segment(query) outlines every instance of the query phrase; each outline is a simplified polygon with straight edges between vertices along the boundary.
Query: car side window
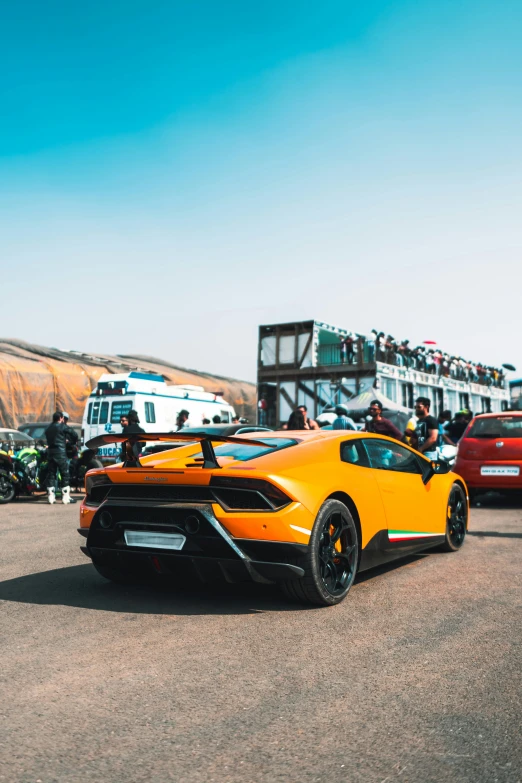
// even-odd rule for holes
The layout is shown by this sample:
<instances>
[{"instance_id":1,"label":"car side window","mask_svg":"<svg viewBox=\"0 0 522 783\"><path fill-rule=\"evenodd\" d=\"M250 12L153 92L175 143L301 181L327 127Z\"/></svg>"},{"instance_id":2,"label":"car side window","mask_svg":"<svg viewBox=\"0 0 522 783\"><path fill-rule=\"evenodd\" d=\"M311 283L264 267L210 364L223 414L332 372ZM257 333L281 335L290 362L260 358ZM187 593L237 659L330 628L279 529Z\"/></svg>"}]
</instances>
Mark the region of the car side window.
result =
<instances>
[{"instance_id":1,"label":"car side window","mask_svg":"<svg viewBox=\"0 0 522 783\"><path fill-rule=\"evenodd\" d=\"M341 452L340 450L341 461L352 464L364 467L369 467L370 465L367 454L360 438L355 440L348 440L341 443Z\"/></svg>"},{"instance_id":2,"label":"car side window","mask_svg":"<svg viewBox=\"0 0 522 783\"><path fill-rule=\"evenodd\" d=\"M400 445L391 441L384 441L370 438L364 440L364 445L368 454L370 466L375 469L388 470L416 474L422 474L421 464L417 456L412 452Z\"/></svg>"}]
</instances>

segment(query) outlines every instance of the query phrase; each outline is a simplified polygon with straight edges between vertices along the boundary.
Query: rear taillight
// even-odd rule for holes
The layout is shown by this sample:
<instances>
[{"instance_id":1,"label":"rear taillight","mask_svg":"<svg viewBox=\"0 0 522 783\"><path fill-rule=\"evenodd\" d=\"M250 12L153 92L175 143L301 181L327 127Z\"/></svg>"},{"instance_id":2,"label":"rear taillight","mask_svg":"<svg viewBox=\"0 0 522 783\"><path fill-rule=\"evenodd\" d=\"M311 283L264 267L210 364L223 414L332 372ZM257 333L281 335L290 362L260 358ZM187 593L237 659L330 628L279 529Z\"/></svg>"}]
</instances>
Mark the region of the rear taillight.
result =
<instances>
[{"instance_id":1,"label":"rear taillight","mask_svg":"<svg viewBox=\"0 0 522 783\"><path fill-rule=\"evenodd\" d=\"M218 502L227 510L240 510L273 511L281 509L293 501L280 489L266 480L258 479L213 476L210 482L210 486Z\"/></svg>"}]
</instances>

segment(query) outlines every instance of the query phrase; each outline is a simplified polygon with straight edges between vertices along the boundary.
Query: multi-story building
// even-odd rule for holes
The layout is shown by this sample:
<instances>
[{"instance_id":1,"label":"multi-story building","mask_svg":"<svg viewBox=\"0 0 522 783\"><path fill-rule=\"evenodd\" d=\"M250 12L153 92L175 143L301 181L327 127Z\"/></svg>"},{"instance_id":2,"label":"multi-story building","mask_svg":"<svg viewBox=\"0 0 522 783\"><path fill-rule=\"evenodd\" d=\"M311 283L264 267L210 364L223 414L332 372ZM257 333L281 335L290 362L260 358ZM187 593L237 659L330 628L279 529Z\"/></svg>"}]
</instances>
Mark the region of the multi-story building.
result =
<instances>
[{"instance_id":1,"label":"multi-story building","mask_svg":"<svg viewBox=\"0 0 522 783\"><path fill-rule=\"evenodd\" d=\"M433 365L430 372L422 371L416 364L396 352L380 351L374 339L356 335L348 350L342 346L342 340L353 333L322 322L310 321L260 326L258 356L258 402L261 419L270 426L276 426L287 420L292 410L298 405L305 404L311 417L319 415L327 405L349 404L349 400L364 391L376 388L396 404L411 409L417 395L431 398L434 415L447 408L453 413L466 407L475 413L501 411L509 406L509 393L504 378L485 375L479 379L475 376L470 381L468 371L459 367L447 374Z\"/></svg>"}]
</instances>

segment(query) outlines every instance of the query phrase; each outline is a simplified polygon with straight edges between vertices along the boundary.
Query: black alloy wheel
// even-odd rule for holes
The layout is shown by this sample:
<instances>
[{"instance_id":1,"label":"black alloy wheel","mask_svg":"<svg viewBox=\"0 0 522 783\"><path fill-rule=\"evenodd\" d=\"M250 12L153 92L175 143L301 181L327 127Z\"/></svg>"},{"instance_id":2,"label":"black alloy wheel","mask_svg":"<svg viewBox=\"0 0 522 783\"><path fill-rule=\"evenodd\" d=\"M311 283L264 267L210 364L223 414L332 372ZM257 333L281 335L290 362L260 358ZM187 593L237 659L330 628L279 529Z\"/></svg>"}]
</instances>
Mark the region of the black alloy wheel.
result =
<instances>
[{"instance_id":1,"label":"black alloy wheel","mask_svg":"<svg viewBox=\"0 0 522 783\"><path fill-rule=\"evenodd\" d=\"M467 530L468 510L467 498L463 489L459 484L453 484L448 501L445 541L442 547L442 551L454 552L460 549L464 542Z\"/></svg>"},{"instance_id":2,"label":"black alloy wheel","mask_svg":"<svg viewBox=\"0 0 522 783\"><path fill-rule=\"evenodd\" d=\"M298 580L289 580L282 583L285 594L304 603L322 606L331 606L339 603L346 597L355 577L358 561L358 538L356 526L348 508L342 502L335 500L327 500L321 507L313 527L307 554L298 564L306 570L304 576Z\"/></svg>"}]
</instances>

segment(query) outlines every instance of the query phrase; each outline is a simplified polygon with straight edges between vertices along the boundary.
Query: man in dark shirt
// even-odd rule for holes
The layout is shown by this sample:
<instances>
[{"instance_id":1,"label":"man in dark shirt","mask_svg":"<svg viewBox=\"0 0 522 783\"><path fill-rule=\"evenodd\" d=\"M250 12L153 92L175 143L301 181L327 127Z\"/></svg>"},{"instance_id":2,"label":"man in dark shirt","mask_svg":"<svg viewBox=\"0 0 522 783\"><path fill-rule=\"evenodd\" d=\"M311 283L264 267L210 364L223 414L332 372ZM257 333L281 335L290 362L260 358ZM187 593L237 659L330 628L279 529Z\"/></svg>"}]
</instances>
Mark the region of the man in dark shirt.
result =
<instances>
[{"instance_id":1,"label":"man in dark shirt","mask_svg":"<svg viewBox=\"0 0 522 783\"><path fill-rule=\"evenodd\" d=\"M395 427L391 421L383 417L382 416L382 406L381 402L377 400L373 400L370 404L368 411L371 421L368 421L362 431L388 436L394 438L399 441L403 441L403 437L400 431Z\"/></svg>"},{"instance_id":2,"label":"man in dark shirt","mask_svg":"<svg viewBox=\"0 0 522 783\"><path fill-rule=\"evenodd\" d=\"M62 481L62 503L67 504L77 501L70 496L70 485L69 462L66 451L68 442L75 442L77 438L76 433L64 423L63 412L54 412L53 421L45 431L48 447L48 471L47 482L48 502L51 504L55 503L55 490L58 471Z\"/></svg>"},{"instance_id":3,"label":"man in dark shirt","mask_svg":"<svg viewBox=\"0 0 522 783\"><path fill-rule=\"evenodd\" d=\"M439 429L437 420L430 413L431 400L426 397L419 397L415 402L415 414L418 420L415 430L408 430L407 433L412 437L412 446L429 459L437 459L437 443L439 435Z\"/></svg>"},{"instance_id":4,"label":"man in dark shirt","mask_svg":"<svg viewBox=\"0 0 522 783\"><path fill-rule=\"evenodd\" d=\"M465 409L456 413L454 419L449 424L447 428L448 436L455 445L459 442L467 427L472 418L471 412Z\"/></svg>"}]
</instances>

